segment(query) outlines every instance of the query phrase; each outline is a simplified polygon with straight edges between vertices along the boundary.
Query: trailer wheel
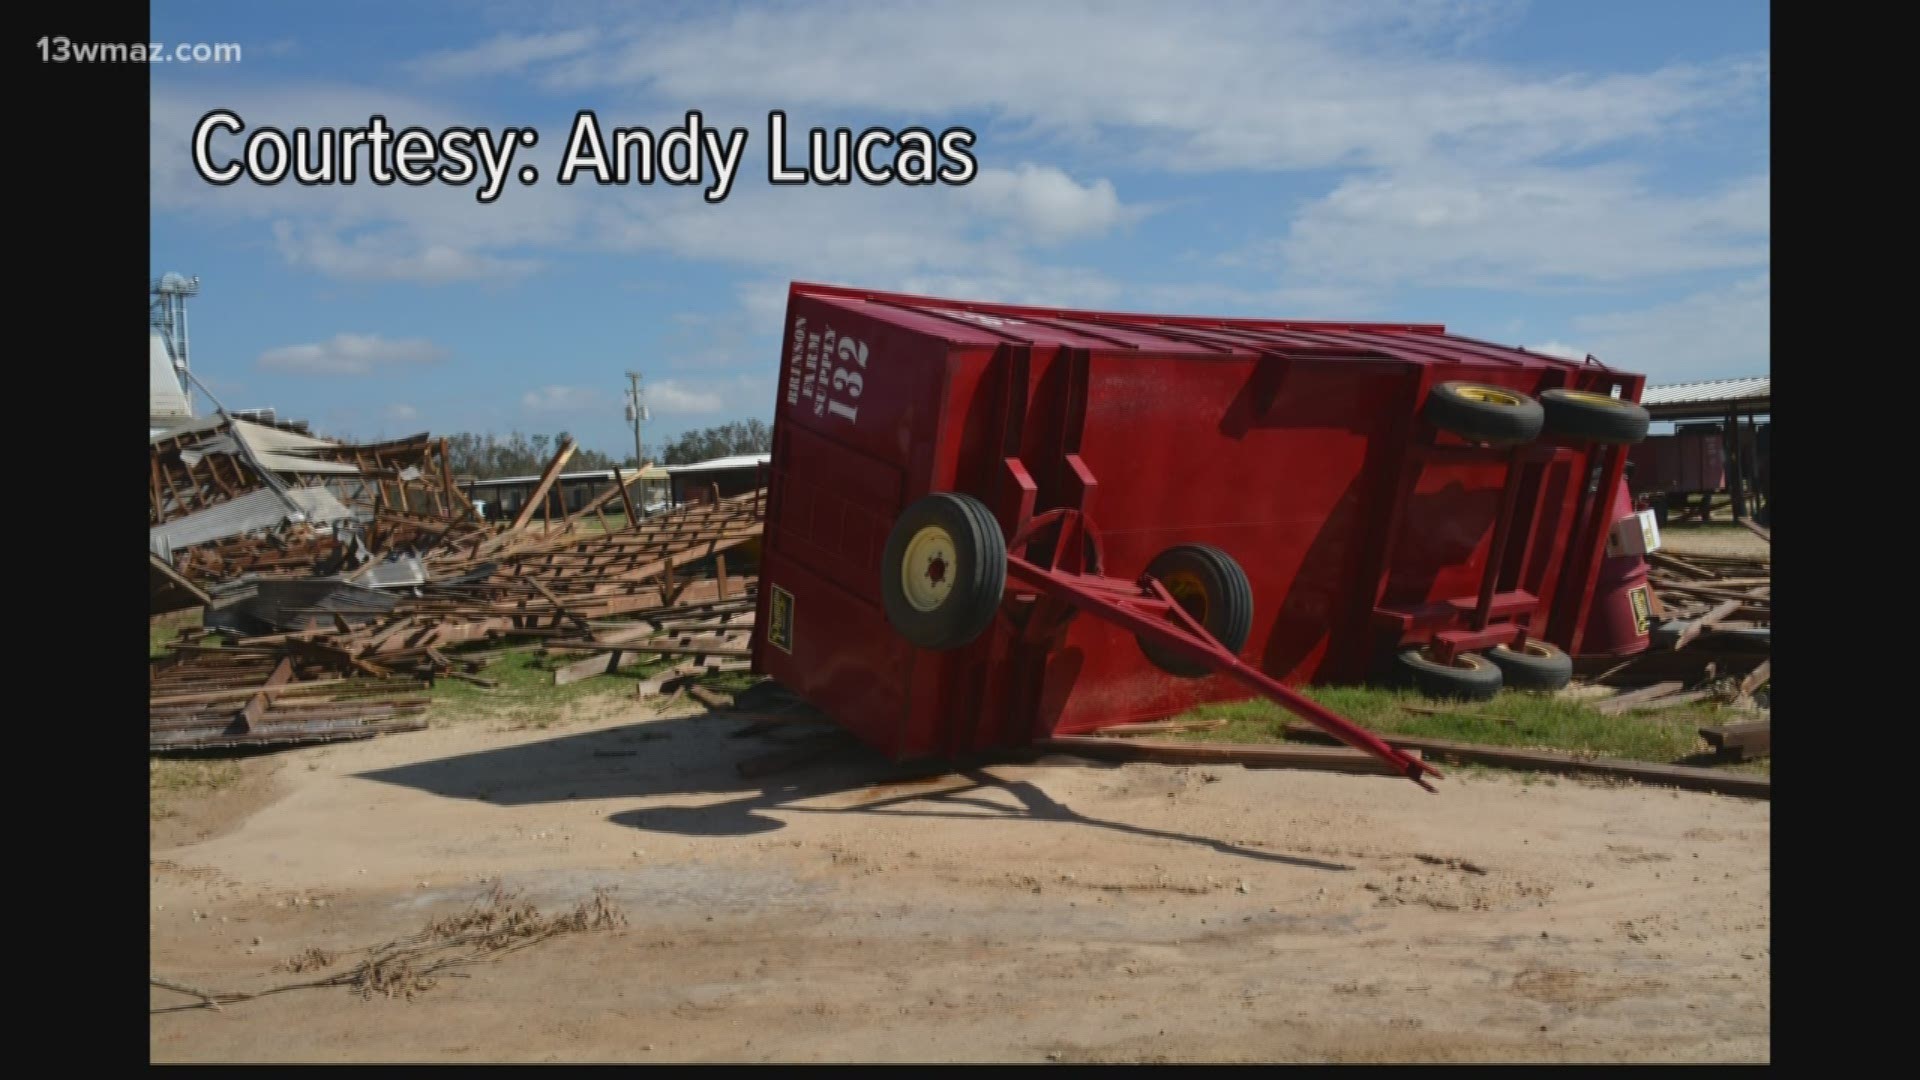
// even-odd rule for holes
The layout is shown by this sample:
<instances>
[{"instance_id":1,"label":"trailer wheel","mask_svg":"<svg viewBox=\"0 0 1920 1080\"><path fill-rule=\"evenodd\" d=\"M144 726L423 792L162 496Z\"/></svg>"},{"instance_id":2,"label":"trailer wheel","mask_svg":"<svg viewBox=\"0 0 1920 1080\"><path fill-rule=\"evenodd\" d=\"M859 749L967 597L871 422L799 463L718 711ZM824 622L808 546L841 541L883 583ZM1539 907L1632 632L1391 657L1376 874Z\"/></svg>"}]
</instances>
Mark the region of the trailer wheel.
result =
<instances>
[{"instance_id":1,"label":"trailer wheel","mask_svg":"<svg viewBox=\"0 0 1920 1080\"><path fill-rule=\"evenodd\" d=\"M884 611L893 628L916 647L948 651L971 643L988 627L1002 600L1006 577L1006 546L998 522L984 504L964 494L945 492L928 495L909 506L895 522L884 550L880 585Z\"/></svg>"},{"instance_id":2,"label":"trailer wheel","mask_svg":"<svg viewBox=\"0 0 1920 1080\"><path fill-rule=\"evenodd\" d=\"M1226 552L1208 545L1191 544L1174 546L1158 554L1148 566L1146 573L1160 581L1172 597L1228 651L1238 654L1251 632L1253 605L1250 583L1243 569ZM1185 678L1200 678L1212 673L1210 668L1184 655L1137 636L1141 650L1155 666L1170 674Z\"/></svg>"},{"instance_id":3,"label":"trailer wheel","mask_svg":"<svg viewBox=\"0 0 1920 1080\"><path fill-rule=\"evenodd\" d=\"M1486 658L1473 653L1458 653L1454 664L1450 666L1432 659L1425 648L1403 650L1398 655L1399 674L1411 681L1416 690L1429 698L1480 701L1492 699L1504 685L1501 670Z\"/></svg>"},{"instance_id":4,"label":"trailer wheel","mask_svg":"<svg viewBox=\"0 0 1920 1080\"><path fill-rule=\"evenodd\" d=\"M1545 418L1544 431L1568 438L1603 444L1633 444L1644 440L1649 427L1649 412L1640 404L1592 392L1562 389L1550 389L1542 392L1540 399Z\"/></svg>"},{"instance_id":5,"label":"trailer wheel","mask_svg":"<svg viewBox=\"0 0 1920 1080\"><path fill-rule=\"evenodd\" d=\"M1572 660L1566 653L1550 643L1530 637L1520 651L1503 644L1485 651L1485 657L1500 670L1505 686L1512 689L1550 692L1562 689L1570 683L1573 672Z\"/></svg>"},{"instance_id":6,"label":"trailer wheel","mask_svg":"<svg viewBox=\"0 0 1920 1080\"><path fill-rule=\"evenodd\" d=\"M1492 444L1511 444L1528 442L1536 438L1542 429L1544 414L1540 403L1520 392L1509 388L1461 381L1450 381L1435 385L1429 392L1423 414L1425 419L1439 429L1476 442Z\"/></svg>"}]
</instances>

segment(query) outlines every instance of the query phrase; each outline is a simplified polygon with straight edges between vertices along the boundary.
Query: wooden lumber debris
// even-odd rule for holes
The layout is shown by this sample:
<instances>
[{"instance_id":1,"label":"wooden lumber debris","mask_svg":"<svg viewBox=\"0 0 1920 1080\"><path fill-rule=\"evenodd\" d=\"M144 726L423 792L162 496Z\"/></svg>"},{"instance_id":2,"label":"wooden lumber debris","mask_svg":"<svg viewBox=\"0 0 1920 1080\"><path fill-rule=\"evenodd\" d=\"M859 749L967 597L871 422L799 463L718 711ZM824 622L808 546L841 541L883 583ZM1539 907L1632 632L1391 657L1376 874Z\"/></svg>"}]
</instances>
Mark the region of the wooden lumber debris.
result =
<instances>
[{"instance_id":1,"label":"wooden lumber debris","mask_svg":"<svg viewBox=\"0 0 1920 1080\"><path fill-rule=\"evenodd\" d=\"M1623 692L1597 702L1591 703L1590 707L1600 712L1610 715L1625 711L1643 702L1652 700L1683 689L1683 683L1676 681L1664 681L1633 690Z\"/></svg>"},{"instance_id":2,"label":"wooden lumber debris","mask_svg":"<svg viewBox=\"0 0 1920 1080\"><path fill-rule=\"evenodd\" d=\"M760 491L636 519L627 489L639 474L626 474L589 506L562 519L550 512L536 523L576 445L568 440L550 459L532 496L509 524L484 523L454 482L445 442L427 436L356 446L316 438L299 429L222 419L167 434L151 442L149 485L155 611L199 602L207 613L206 628L176 641L150 668L150 744L156 749L348 738L424 724L425 687L442 677L493 688L477 671L483 662L545 637L547 650L582 657L554 672L557 686L645 662L686 656L652 692L685 692L693 674L746 666L758 582L746 550L761 535L764 499ZM314 503L351 514L318 523L280 514L270 498L322 486L331 500ZM616 499L629 510L625 527L610 531L585 525ZM231 518L245 528L216 536ZM211 509L225 516L186 520ZM254 502L220 510L241 497Z\"/></svg>"},{"instance_id":3,"label":"wooden lumber debris","mask_svg":"<svg viewBox=\"0 0 1920 1080\"><path fill-rule=\"evenodd\" d=\"M1754 757L1765 756L1770 753L1770 720L1757 720L1730 723L1700 728L1699 735L1717 751L1744 757Z\"/></svg>"},{"instance_id":4,"label":"wooden lumber debris","mask_svg":"<svg viewBox=\"0 0 1920 1080\"><path fill-rule=\"evenodd\" d=\"M1672 765L1599 757L1588 757L1566 751L1517 748L1466 743L1426 737L1383 734L1379 736L1389 744L1407 750L1421 750L1436 758L1569 775L1593 775L1759 799L1770 799L1770 777L1761 775L1698 767ZM1291 722L1284 729L1289 736L1319 739L1329 738L1317 728L1307 723Z\"/></svg>"},{"instance_id":5,"label":"wooden lumber debris","mask_svg":"<svg viewBox=\"0 0 1920 1080\"><path fill-rule=\"evenodd\" d=\"M1214 743L1186 743L1084 736L1058 736L1036 741L1039 749L1099 758L1152 761L1179 764L1208 763L1239 764L1249 768L1304 768L1397 776L1401 774L1388 763L1364 751L1343 746L1324 747L1277 744L1265 745Z\"/></svg>"},{"instance_id":6,"label":"wooden lumber debris","mask_svg":"<svg viewBox=\"0 0 1920 1080\"><path fill-rule=\"evenodd\" d=\"M1626 708L1661 708L1709 698L1737 701L1750 695L1768 680L1771 618L1771 579L1769 558L1691 553L1681 556L1663 551L1648 555L1652 605L1657 615L1648 650L1618 661L1576 661L1576 669L1603 684L1630 688L1651 683L1680 682L1664 696L1616 697L1595 703L1604 713Z\"/></svg>"},{"instance_id":7,"label":"wooden lumber debris","mask_svg":"<svg viewBox=\"0 0 1920 1080\"><path fill-rule=\"evenodd\" d=\"M1099 729L1091 734L1101 737L1127 737L1140 735L1209 730L1215 730L1226 726L1230 722L1224 718L1208 719L1177 719L1121 724Z\"/></svg>"}]
</instances>

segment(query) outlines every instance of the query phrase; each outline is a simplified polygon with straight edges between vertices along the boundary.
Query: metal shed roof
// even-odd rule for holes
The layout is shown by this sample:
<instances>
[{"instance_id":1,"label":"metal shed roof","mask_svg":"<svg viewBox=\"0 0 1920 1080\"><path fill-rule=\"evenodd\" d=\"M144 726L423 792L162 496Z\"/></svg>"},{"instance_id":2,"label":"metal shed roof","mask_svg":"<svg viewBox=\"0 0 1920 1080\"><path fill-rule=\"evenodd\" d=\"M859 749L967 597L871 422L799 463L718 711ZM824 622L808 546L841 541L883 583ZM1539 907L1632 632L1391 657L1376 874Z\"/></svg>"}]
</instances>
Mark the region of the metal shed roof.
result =
<instances>
[{"instance_id":1,"label":"metal shed roof","mask_svg":"<svg viewBox=\"0 0 1920 1080\"><path fill-rule=\"evenodd\" d=\"M713 459L701 462L666 467L666 472L671 473L699 471L717 471L749 468L770 463L771 453L760 454L738 455Z\"/></svg>"},{"instance_id":2,"label":"metal shed roof","mask_svg":"<svg viewBox=\"0 0 1920 1080\"><path fill-rule=\"evenodd\" d=\"M521 476L493 477L460 482L462 487L495 487L537 483L541 478L539 474ZM556 482L588 480L602 480L611 482L614 477L613 469L603 470L588 470L562 473L556 478ZM653 466L639 472L639 479L665 479L668 471L658 466ZM635 471L630 468L623 468L620 475L630 480L635 476Z\"/></svg>"},{"instance_id":3,"label":"metal shed roof","mask_svg":"<svg viewBox=\"0 0 1920 1080\"><path fill-rule=\"evenodd\" d=\"M1641 402L1655 419L1721 418L1731 408L1743 412L1766 411L1770 408L1770 375L1648 386L1643 392Z\"/></svg>"}]
</instances>

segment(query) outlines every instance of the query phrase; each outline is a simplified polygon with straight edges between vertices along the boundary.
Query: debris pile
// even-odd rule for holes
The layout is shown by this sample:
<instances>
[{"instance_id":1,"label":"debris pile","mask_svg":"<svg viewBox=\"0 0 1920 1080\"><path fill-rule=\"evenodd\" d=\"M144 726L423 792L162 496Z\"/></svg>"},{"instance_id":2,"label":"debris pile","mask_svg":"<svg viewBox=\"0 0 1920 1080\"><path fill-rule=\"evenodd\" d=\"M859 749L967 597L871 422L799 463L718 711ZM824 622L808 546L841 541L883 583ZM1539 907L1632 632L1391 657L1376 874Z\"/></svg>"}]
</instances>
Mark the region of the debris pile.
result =
<instances>
[{"instance_id":1,"label":"debris pile","mask_svg":"<svg viewBox=\"0 0 1920 1080\"><path fill-rule=\"evenodd\" d=\"M1648 557L1656 620L1647 651L1600 671L1592 681L1616 689L1611 695L1590 700L1593 708L1609 713L1654 710L1706 700L1720 701L1737 708L1765 708L1770 677L1770 558L1655 552Z\"/></svg>"},{"instance_id":2,"label":"debris pile","mask_svg":"<svg viewBox=\"0 0 1920 1080\"><path fill-rule=\"evenodd\" d=\"M455 646L534 642L588 656L555 674L561 684L663 656L683 657L680 675L745 658L757 581L754 573L764 500L760 491L639 518L628 493L637 471L570 516L536 520L575 444L563 443L515 520L497 526L483 521L453 481L444 441L425 436L356 446L316 438L295 427L224 418L166 432L152 439L150 461L150 610L155 614L200 606L205 625L181 632L150 670L150 750L333 740L425 726L426 687L447 676L490 687L475 671L501 650L453 653ZM617 501L628 514L611 522L605 510Z\"/></svg>"}]
</instances>

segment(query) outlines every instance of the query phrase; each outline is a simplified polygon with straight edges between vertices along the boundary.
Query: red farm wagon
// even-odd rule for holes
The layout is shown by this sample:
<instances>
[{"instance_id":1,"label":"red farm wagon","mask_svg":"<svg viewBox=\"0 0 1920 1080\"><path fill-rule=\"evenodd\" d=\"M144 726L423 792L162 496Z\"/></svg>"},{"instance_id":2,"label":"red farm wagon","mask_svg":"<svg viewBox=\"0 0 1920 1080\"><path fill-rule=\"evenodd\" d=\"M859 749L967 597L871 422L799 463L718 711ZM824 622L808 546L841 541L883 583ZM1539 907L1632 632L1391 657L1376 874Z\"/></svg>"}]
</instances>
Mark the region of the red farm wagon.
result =
<instances>
[{"instance_id":1,"label":"red farm wagon","mask_svg":"<svg viewBox=\"0 0 1920 1080\"><path fill-rule=\"evenodd\" d=\"M1480 698L1502 687L1551 690L1570 678L1572 654L1626 654L1647 647L1647 597L1639 555L1608 556L1608 533L1632 512L1622 479L1626 447L1646 434L1642 376L1450 335L1437 325L1335 323L1116 314L954 301L799 283L789 289L769 485L753 663L891 758L945 757L1173 715L1200 704L1264 694L1416 780L1433 770L1296 693L1294 686L1399 677L1435 695Z\"/></svg>"}]
</instances>

